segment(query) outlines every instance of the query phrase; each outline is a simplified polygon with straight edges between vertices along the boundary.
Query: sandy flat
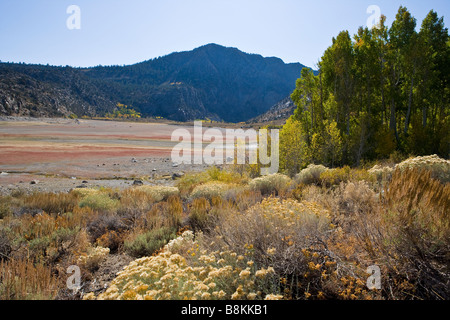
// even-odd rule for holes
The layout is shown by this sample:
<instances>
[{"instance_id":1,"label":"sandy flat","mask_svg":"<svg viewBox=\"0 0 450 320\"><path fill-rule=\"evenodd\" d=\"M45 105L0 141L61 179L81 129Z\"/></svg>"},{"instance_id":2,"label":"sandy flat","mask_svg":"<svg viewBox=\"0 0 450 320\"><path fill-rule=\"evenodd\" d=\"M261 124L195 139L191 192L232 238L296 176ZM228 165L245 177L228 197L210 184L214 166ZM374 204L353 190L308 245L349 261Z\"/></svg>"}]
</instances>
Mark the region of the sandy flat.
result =
<instances>
[{"instance_id":1,"label":"sandy flat","mask_svg":"<svg viewBox=\"0 0 450 320\"><path fill-rule=\"evenodd\" d=\"M158 123L138 123L109 121L56 119L42 120L35 119L28 121L0 121L0 173L0 187L11 188L29 185L30 181L38 179L39 183L35 188L40 191L48 181L48 189L52 190L50 183L64 185L64 189L80 184L80 180L100 180L121 178L116 184L126 187L129 183L123 182L123 178L158 177L170 175L175 171L194 171L204 169L204 165L174 165L171 160L171 151L177 142L171 142L172 132L181 126ZM192 132L193 127L184 127Z\"/></svg>"}]
</instances>

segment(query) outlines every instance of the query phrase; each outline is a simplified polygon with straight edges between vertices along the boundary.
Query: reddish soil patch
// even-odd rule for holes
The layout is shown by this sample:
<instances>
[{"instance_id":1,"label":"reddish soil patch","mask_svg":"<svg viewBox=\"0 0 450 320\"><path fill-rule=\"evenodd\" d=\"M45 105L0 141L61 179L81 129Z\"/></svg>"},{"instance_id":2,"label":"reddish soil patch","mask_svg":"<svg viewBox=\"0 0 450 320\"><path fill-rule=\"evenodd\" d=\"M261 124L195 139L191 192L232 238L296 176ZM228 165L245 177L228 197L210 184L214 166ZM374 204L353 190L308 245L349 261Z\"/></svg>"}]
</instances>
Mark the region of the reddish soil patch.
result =
<instances>
[{"instance_id":1,"label":"reddish soil patch","mask_svg":"<svg viewBox=\"0 0 450 320\"><path fill-rule=\"evenodd\" d=\"M171 153L171 149L153 148L137 148L115 147L81 146L77 146L69 148L64 148L58 147L57 149L48 147L20 147L0 146L0 165L26 164L35 163L57 162L58 161L84 159L100 159L121 157L168 157Z\"/></svg>"},{"instance_id":2,"label":"reddish soil patch","mask_svg":"<svg viewBox=\"0 0 450 320\"><path fill-rule=\"evenodd\" d=\"M158 172L164 168L173 169L170 159L171 149L174 144L171 140L172 132L181 127L159 123L134 123L107 121L81 120L76 123L72 120L62 119L53 119L49 121L44 120L30 121L7 121L0 123L0 171L9 172L41 172L66 175L71 174L81 174L85 176L103 176L118 175L123 176L143 173L147 174L154 166L158 167ZM138 162L131 162L132 158L140 158ZM193 128L184 127L189 130Z\"/></svg>"}]
</instances>

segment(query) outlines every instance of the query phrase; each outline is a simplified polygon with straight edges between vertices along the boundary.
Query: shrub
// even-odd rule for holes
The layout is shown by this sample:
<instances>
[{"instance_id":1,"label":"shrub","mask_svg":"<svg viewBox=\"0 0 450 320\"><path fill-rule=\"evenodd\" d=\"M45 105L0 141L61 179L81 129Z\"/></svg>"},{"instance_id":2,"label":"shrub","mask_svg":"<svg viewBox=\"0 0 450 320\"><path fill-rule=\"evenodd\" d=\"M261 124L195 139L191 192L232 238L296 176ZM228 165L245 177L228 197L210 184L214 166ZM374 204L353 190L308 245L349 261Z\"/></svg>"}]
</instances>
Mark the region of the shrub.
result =
<instances>
[{"instance_id":1,"label":"shrub","mask_svg":"<svg viewBox=\"0 0 450 320\"><path fill-rule=\"evenodd\" d=\"M155 256L142 258L134 261L124 268L113 281L108 289L96 298L104 300L133 300L137 299L152 300L175 300L190 299L213 300L231 300L280 299L284 297L278 294L278 285L273 276L275 272L273 268L259 269L254 262L229 250L223 251L208 252L204 250L202 241L194 240L192 232L186 231L182 236L172 241L164 247L163 251ZM95 295L91 292L83 299L96 299Z\"/></svg>"},{"instance_id":2,"label":"shrub","mask_svg":"<svg viewBox=\"0 0 450 320\"><path fill-rule=\"evenodd\" d=\"M328 238L334 231L331 221L329 212L316 203L303 201L299 202L291 199L283 200L276 198L267 198L242 213L230 212L219 217L215 227L207 237L211 250L221 250L225 248L245 257L249 257L261 269L273 267L280 282L281 291L286 299L304 299L306 293L319 295L323 285L322 274L328 278L335 270L336 264L325 244Z\"/></svg>"},{"instance_id":3,"label":"shrub","mask_svg":"<svg viewBox=\"0 0 450 320\"><path fill-rule=\"evenodd\" d=\"M208 175L208 180L211 181L218 181L222 182L227 183L241 184L247 182L247 178L243 177L243 175L238 173L234 171L229 171L222 169L219 168L215 166L213 166L206 170L206 174Z\"/></svg>"},{"instance_id":4,"label":"shrub","mask_svg":"<svg viewBox=\"0 0 450 320\"><path fill-rule=\"evenodd\" d=\"M137 188L131 188L123 190L120 194L120 208L117 212L121 211L124 214L132 213L132 211L137 210L142 212L150 209L154 201L155 201L153 195L149 192L145 192L147 191Z\"/></svg>"},{"instance_id":5,"label":"shrub","mask_svg":"<svg viewBox=\"0 0 450 320\"><path fill-rule=\"evenodd\" d=\"M121 233L114 230L109 230L97 239L97 244L102 247L108 248L109 249L111 253L116 253L123 244L124 242L124 233Z\"/></svg>"},{"instance_id":6,"label":"shrub","mask_svg":"<svg viewBox=\"0 0 450 320\"><path fill-rule=\"evenodd\" d=\"M408 159L398 164L397 164L396 168L403 170L407 168L411 168L426 169L431 171L431 177L439 180L445 183L450 182L450 160L447 160L440 158L436 155L427 156L412 158Z\"/></svg>"},{"instance_id":7,"label":"shrub","mask_svg":"<svg viewBox=\"0 0 450 320\"><path fill-rule=\"evenodd\" d=\"M0 196L0 220L6 218L6 217L11 215L12 213L10 197L6 197Z\"/></svg>"},{"instance_id":8,"label":"shrub","mask_svg":"<svg viewBox=\"0 0 450 320\"><path fill-rule=\"evenodd\" d=\"M173 227L177 228L176 227L180 226L182 218L183 210L183 205L181 200L179 196L177 195L171 195L167 200L167 210L168 222L169 226Z\"/></svg>"},{"instance_id":9,"label":"shrub","mask_svg":"<svg viewBox=\"0 0 450 320\"><path fill-rule=\"evenodd\" d=\"M260 191L262 195L269 195L271 194L280 195L287 191L291 184L292 180L287 176L282 174L273 174L253 179L249 184L250 189L254 191Z\"/></svg>"},{"instance_id":10,"label":"shrub","mask_svg":"<svg viewBox=\"0 0 450 320\"><path fill-rule=\"evenodd\" d=\"M84 253L80 255L77 261L78 264L92 272L98 269L100 265L106 258L110 252L110 249L99 246L95 247L91 247Z\"/></svg>"},{"instance_id":11,"label":"shrub","mask_svg":"<svg viewBox=\"0 0 450 320\"><path fill-rule=\"evenodd\" d=\"M385 198L388 204L393 210L389 217L401 219L397 222L403 227L399 229L408 232L410 238L415 232L418 239L414 241L416 249L420 247L424 252L434 248L429 246L432 242L435 246L450 239L450 184L444 185L437 180L431 178L431 172L426 170L412 169L406 169L402 170L396 170L393 175L392 180L385 192Z\"/></svg>"},{"instance_id":12,"label":"shrub","mask_svg":"<svg viewBox=\"0 0 450 320\"><path fill-rule=\"evenodd\" d=\"M23 198L24 207L31 209L40 209L47 213L59 214L67 212L71 212L78 203L78 196L72 193L34 193L34 194L27 196Z\"/></svg>"},{"instance_id":13,"label":"shrub","mask_svg":"<svg viewBox=\"0 0 450 320\"><path fill-rule=\"evenodd\" d=\"M189 224L195 229L204 229L207 227L209 220L209 210L211 209L211 205L207 199L202 197L203 198L198 198L194 199L189 207L189 214L188 218L189 220Z\"/></svg>"},{"instance_id":14,"label":"shrub","mask_svg":"<svg viewBox=\"0 0 450 320\"><path fill-rule=\"evenodd\" d=\"M179 195L179 190L177 187L159 186L140 186L134 189L144 192L151 196L155 202L159 202L165 200L166 200L171 196L175 195Z\"/></svg>"},{"instance_id":15,"label":"shrub","mask_svg":"<svg viewBox=\"0 0 450 320\"><path fill-rule=\"evenodd\" d=\"M1 230L0 228L0 261L8 259L12 250L12 245L11 240L8 234L5 230Z\"/></svg>"},{"instance_id":16,"label":"shrub","mask_svg":"<svg viewBox=\"0 0 450 320\"><path fill-rule=\"evenodd\" d=\"M140 257L149 256L159 250L170 240L176 237L175 229L166 227L163 227L158 229L154 229L142 234L137 235L134 239L125 241L124 246L125 250L133 257Z\"/></svg>"},{"instance_id":17,"label":"shrub","mask_svg":"<svg viewBox=\"0 0 450 320\"><path fill-rule=\"evenodd\" d=\"M53 232L57 229L57 225L56 218L48 214L44 213L44 214L32 216L27 215L20 218L19 223L14 225L13 232L17 233L24 239L28 241L38 238L47 236L51 236Z\"/></svg>"},{"instance_id":18,"label":"shrub","mask_svg":"<svg viewBox=\"0 0 450 320\"><path fill-rule=\"evenodd\" d=\"M291 199L281 200L277 198L267 198L242 213L230 212L219 217L217 224L211 235L217 248L230 246L230 249L244 255L246 246L253 244L253 258L260 263L269 263L267 250L271 248L276 249L281 259L285 250L289 250L308 247L311 240L325 238L326 233L329 229L330 219L328 211L316 203L306 202L299 202ZM291 263L295 264L299 262L294 260L289 262L283 260L283 264ZM291 265L294 269L298 266Z\"/></svg>"},{"instance_id":19,"label":"shrub","mask_svg":"<svg viewBox=\"0 0 450 320\"><path fill-rule=\"evenodd\" d=\"M250 190L249 186L242 186L244 187L239 187L231 189L226 191L222 198L226 201L231 203L236 206L239 211L243 211L247 209L257 203L261 202L262 196L260 191L256 191Z\"/></svg>"},{"instance_id":20,"label":"shrub","mask_svg":"<svg viewBox=\"0 0 450 320\"><path fill-rule=\"evenodd\" d=\"M69 192L71 193L78 196L82 198L86 197L86 196L100 193L101 192L97 189L87 188L77 188L73 189Z\"/></svg>"},{"instance_id":21,"label":"shrub","mask_svg":"<svg viewBox=\"0 0 450 320\"><path fill-rule=\"evenodd\" d=\"M423 170L409 169L395 170L390 183L386 185L379 201L365 207L361 198L355 201L356 207L362 209L354 214L340 242L345 242L345 245L340 245L339 251L346 257L359 262L375 263L382 268L382 273L386 275L383 279L383 296L389 299L408 299L412 297L420 299L448 299L450 295L448 280L450 276L448 268L448 249L450 245L450 221L448 212L450 212L450 185L445 185L436 180L431 178L431 172ZM360 193L361 187L356 187L354 192ZM332 250L337 247L328 246Z\"/></svg>"},{"instance_id":22,"label":"shrub","mask_svg":"<svg viewBox=\"0 0 450 320\"><path fill-rule=\"evenodd\" d=\"M394 168L387 166L375 165L375 166L368 170L368 173L375 177L375 179L379 182L385 181L389 181L391 179Z\"/></svg>"},{"instance_id":23,"label":"shrub","mask_svg":"<svg viewBox=\"0 0 450 320\"><path fill-rule=\"evenodd\" d=\"M114 214L110 214L108 215L100 215L92 221L87 225L87 230L90 236L91 236L92 242L96 242L106 234L113 231L119 234L123 233L128 227L123 222L120 217Z\"/></svg>"},{"instance_id":24,"label":"shrub","mask_svg":"<svg viewBox=\"0 0 450 320\"><path fill-rule=\"evenodd\" d=\"M79 203L80 208L88 207L94 210L101 211L110 211L118 207L120 202L116 199L112 199L108 194L104 193L92 193L94 194L89 194L84 197Z\"/></svg>"},{"instance_id":25,"label":"shrub","mask_svg":"<svg viewBox=\"0 0 450 320\"><path fill-rule=\"evenodd\" d=\"M41 264L34 265L31 261L23 260L16 260L12 259L7 261L0 261L0 300L36 300L53 299L56 297L58 289L58 279L53 275L51 270Z\"/></svg>"},{"instance_id":26,"label":"shrub","mask_svg":"<svg viewBox=\"0 0 450 320\"><path fill-rule=\"evenodd\" d=\"M450 248L450 185L441 183L431 177L431 171L415 169L395 170L391 182L384 192L389 211L382 217L386 227L387 251L395 252L398 261L402 261L401 266L397 261L397 270L392 274L397 274L399 278L408 279L414 286L415 295L425 299L450 299L450 293L448 282L450 275L448 267L448 248Z\"/></svg>"},{"instance_id":27,"label":"shrub","mask_svg":"<svg viewBox=\"0 0 450 320\"><path fill-rule=\"evenodd\" d=\"M212 166L205 171L200 173L187 174L177 181L176 185L179 189L183 196L193 193L191 192L198 186L210 182L221 182L227 184L234 184L241 185L246 183L248 179L242 174L232 170L229 171Z\"/></svg>"},{"instance_id":28,"label":"shrub","mask_svg":"<svg viewBox=\"0 0 450 320\"><path fill-rule=\"evenodd\" d=\"M178 180L177 179L176 185L179 189L182 196L186 196L190 194L195 187L203 183L206 183L211 178L203 172L201 173L193 173L195 174L190 173L186 174Z\"/></svg>"},{"instance_id":29,"label":"shrub","mask_svg":"<svg viewBox=\"0 0 450 320\"><path fill-rule=\"evenodd\" d=\"M235 185L227 184L228 183L219 182L211 181L213 182L209 182L199 185L193 189L192 193L190 195L193 199L202 197L204 198L211 199L214 197L221 197L229 190L236 186Z\"/></svg>"},{"instance_id":30,"label":"shrub","mask_svg":"<svg viewBox=\"0 0 450 320\"><path fill-rule=\"evenodd\" d=\"M333 186L338 185L342 182L355 181L360 181L364 180L367 181L372 182L376 179L365 169L352 169L348 166L344 166L343 168L336 168L327 170L321 173L320 176L321 184L324 186L329 187Z\"/></svg>"},{"instance_id":31,"label":"shrub","mask_svg":"<svg viewBox=\"0 0 450 320\"><path fill-rule=\"evenodd\" d=\"M302 170L296 175L294 181L298 184L319 184L320 182L320 176L324 171L328 170L328 168L322 165L318 165L310 164L308 167Z\"/></svg>"}]
</instances>

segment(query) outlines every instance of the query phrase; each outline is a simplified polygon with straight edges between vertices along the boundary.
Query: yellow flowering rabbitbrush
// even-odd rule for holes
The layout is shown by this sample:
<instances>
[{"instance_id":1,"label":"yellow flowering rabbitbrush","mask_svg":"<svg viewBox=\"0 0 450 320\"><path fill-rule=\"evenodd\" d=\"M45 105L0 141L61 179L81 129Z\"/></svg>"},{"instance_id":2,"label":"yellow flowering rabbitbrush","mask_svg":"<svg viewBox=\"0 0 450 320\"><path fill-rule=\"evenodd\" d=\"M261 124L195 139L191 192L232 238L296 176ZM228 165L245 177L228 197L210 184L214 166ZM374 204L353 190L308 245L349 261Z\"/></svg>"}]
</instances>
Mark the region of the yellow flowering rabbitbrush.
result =
<instances>
[{"instance_id":1,"label":"yellow flowering rabbitbrush","mask_svg":"<svg viewBox=\"0 0 450 320\"><path fill-rule=\"evenodd\" d=\"M169 242L159 254L155 256L141 258L133 261L120 272L105 292L96 297L90 293L85 295L83 299L116 300L166 300L171 299L180 300L184 299L193 300L228 299L263 299L267 296L271 297L272 292L252 292L255 287L271 289L271 284L276 282L271 278L274 274L273 268L258 270L253 263L248 264L246 260L231 251L222 251L208 252L197 248L198 240L194 240L192 231L186 231L179 237ZM196 255L189 254L188 250L198 252ZM197 235L197 238L201 239L201 235Z\"/></svg>"}]
</instances>

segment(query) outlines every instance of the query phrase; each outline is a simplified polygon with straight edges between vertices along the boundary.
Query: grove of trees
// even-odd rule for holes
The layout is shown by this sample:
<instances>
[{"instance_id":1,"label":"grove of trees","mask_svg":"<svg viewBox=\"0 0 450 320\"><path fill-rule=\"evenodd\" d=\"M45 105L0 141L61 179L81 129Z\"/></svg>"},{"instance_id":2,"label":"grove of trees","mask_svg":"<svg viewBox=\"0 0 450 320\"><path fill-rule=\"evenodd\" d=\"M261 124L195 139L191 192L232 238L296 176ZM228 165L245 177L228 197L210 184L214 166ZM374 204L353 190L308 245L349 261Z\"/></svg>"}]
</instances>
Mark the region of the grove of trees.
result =
<instances>
[{"instance_id":1,"label":"grove of trees","mask_svg":"<svg viewBox=\"0 0 450 320\"><path fill-rule=\"evenodd\" d=\"M450 150L450 117L449 112L450 84L450 38L442 17L431 9L418 30L416 20L405 7L400 7L394 21L390 27L386 26L386 17L382 16L379 24L371 29L361 27L352 38L348 31L340 32L318 62L318 75L304 68L291 96L297 107L295 113L287 122L280 133L281 143L280 158L282 167L288 171L295 172L310 163L321 163L329 166L346 165L359 166L363 161L387 158L393 153L408 155L436 154L448 159Z\"/></svg>"}]
</instances>

